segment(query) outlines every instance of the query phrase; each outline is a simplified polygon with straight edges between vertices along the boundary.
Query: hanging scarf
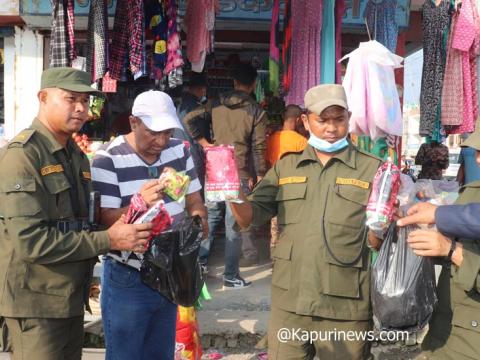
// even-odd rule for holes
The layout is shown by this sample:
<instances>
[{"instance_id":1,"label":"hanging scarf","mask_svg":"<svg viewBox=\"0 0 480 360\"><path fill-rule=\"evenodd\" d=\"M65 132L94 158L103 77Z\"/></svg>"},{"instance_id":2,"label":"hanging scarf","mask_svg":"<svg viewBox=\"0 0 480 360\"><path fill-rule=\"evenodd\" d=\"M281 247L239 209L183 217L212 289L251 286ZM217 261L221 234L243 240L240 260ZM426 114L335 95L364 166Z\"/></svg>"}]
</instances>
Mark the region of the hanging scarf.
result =
<instances>
[{"instance_id":1,"label":"hanging scarf","mask_svg":"<svg viewBox=\"0 0 480 360\"><path fill-rule=\"evenodd\" d=\"M278 96L279 82L279 36L280 38L279 29L279 0L274 0L272 12L272 18L270 30L270 45L269 68L269 90L274 94L272 95Z\"/></svg>"},{"instance_id":2,"label":"hanging scarf","mask_svg":"<svg viewBox=\"0 0 480 360\"><path fill-rule=\"evenodd\" d=\"M107 8L107 0L92 0L89 13L87 36L87 72L90 72L92 76L92 82L96 82L104 76L107 71L108 65L108 31Z\"/></svg>"},{"instance_id":3,"label":"hanging scarf","mask_svg":"<svg viewBox=\"0 0 480 360\"><path fill-rule=\"evenodd\" d=\"M74 35L73 25L74 19L73 13L74 7L73 0L52 0L52 18L53 16L51 31L50 54L50 67L68 67L71 65L71 61L75 58Z\"/></svg>"},{"instance_id":4,"label":"hanging scarf","mask_svg":"<svg viewBox=\"0 0 480 360\"><path fill-rule=\"evenodd\" d=\"M135 78L142 75L142 71L144 67L145 56L144 47L144 23L143 0L118 0L116 8L113 33L113 37L111 45L110 58L110 78L120 80L122 76L122 71L125 65L125 59L128 58L129 68Z\"/></svg>"},{"instance_id":5,"label":"hanging scarf","mask_svg":"<svg viewBox=\"0 0 480 360\"><path fill-rule=\"evenodd\" d=\"M284 95L288 94L290 90L292 79L292 67L291 56L292 48L291 50L292 40L292 32L291 9L291 0L285 0L284 26L283 33L284 33L283 44L282 60L283 68L283 85Z\"/></svg>"}]
</instances>

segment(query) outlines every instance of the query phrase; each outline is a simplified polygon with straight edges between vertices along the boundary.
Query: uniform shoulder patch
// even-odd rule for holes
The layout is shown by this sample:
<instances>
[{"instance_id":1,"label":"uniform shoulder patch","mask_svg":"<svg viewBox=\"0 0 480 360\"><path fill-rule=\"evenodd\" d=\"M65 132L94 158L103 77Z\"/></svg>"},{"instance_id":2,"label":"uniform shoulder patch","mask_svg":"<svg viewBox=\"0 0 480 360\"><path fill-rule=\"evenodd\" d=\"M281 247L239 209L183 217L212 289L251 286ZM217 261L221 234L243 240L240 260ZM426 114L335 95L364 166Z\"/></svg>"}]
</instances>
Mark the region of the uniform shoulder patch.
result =
<instances>
[{"instance_id":1,"label":"uniform shoulder patch","mask_svg":"<svg viewBox=\"0 0 480 360\"><path fill-rule=\"evenodd\" d=\"M26 129L24 130L23 130L16 136L10 141L9 147L14 144L19 144L23 145L27 143L31 138L36 131L37 130L31 129Z\"/></svg>"},{"instance_id":2,"label":"uniform shoulder patch","mask_svg":"<svg viewBox=\"0 0 480 360\"><path fill-rule=\"evenodd\" d=\"M287 152L283 154L281 154L283 155L279 158L282 159L290 155L297 155L302 153L303 151L304 150L299 150L301 151L293 152L294 151Z\"/></svg>"}]
</instances>

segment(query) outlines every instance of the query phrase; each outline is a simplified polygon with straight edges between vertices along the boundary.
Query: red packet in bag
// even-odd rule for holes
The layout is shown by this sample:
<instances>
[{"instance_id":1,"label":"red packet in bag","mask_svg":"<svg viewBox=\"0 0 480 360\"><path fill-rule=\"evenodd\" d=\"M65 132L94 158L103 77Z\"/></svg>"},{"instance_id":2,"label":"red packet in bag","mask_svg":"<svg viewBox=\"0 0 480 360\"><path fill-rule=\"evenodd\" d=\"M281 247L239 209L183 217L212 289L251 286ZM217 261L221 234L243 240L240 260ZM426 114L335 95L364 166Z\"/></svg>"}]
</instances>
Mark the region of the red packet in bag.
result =
<instances>
[{"instance_id":1,"label":"red packet in bag","mask_svg":"<svg viewBox=\"0 0 480 360\"><path fill-rule=\"evenodd\" d=\"M239 200L240 180L236 165L233 146L214 146L206 149L206 168L205 191L205 196L206 202L221 202L225 201L242 202Z\"/></svg>"},{"instance_id":2,"label":"red packet in bag","mask_svg":"<svg viewBox=\"0 0 480 360\"><path fill-rule=\"evenodd\" d=\"M395 210L395 203L400 186L400 171L398 167L389 160L386 162L378 169L374 179L372 190L368 201L366 214L367 220L366 224L371 230L378 231L385 231L393 219L393 217Z\"/></svg>"}]
</instances>

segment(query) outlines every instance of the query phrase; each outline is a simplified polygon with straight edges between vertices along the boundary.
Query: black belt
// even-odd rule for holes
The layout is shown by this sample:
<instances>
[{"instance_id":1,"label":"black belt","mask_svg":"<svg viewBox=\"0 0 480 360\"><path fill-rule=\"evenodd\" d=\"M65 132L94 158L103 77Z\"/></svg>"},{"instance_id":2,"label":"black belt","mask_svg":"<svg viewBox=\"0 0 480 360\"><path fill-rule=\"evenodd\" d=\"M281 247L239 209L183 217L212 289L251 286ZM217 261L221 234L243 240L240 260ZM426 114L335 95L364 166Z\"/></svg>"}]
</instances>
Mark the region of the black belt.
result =
<instances>
[{"instance_id":1,"label":"black belt","mask_svg":"<svg viewBox=\"0 0 480 360\"><path fill-rule=\"evenodd\" d=\"M66 221L62 220L58 220L60 221L55 221L51 222L51 226L53 226L63 233L66 233L70 231L80 232L85 230L88 231L92 230L90 223L86 220L68 220Z\"/></svg>"}]
</instances>

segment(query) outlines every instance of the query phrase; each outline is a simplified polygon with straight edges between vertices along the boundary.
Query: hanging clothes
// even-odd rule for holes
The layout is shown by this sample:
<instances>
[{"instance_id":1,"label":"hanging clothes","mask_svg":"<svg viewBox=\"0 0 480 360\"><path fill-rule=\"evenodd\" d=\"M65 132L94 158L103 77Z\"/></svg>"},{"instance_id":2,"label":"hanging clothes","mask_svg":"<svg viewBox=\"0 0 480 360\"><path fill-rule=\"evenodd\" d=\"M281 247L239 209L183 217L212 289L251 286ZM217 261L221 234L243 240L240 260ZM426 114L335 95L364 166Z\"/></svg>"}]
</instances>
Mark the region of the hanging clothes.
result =
<instances>
[{"instance_id":1,"label":"hanging clothes","mask_svg":"<svg viewBox=\"0 0 480 360\"><path fill-rule=\"evenodd\" d=\"M368 135L374 140L387 135L403 136L403 120L399 97L395 81L394 69L401 67L403 58L394 54L377 41L361 42L359 48L345 56L342 60L349 58L346 74L343 83L352 115L350 119L350 132L359 135Z\"/></svg>"},{"instance_id":2,"label":"hanging clothes","mask_svg":"<svg viewBox=\"0 0 480 360\"><path fill-rule=\"evenodd\" d=\"M165 68L165 73L168 77L168 83L170 88L174 88L183 84L183 75L182 66L185 64L182 56L180 35L178 29L177 6L175 0L169 0L167 12L168 24L167 60Z\"/></svg>"},{"instance_id":3,"label":"hanging clothes","mask_svg":"<svg viewBox=\"0 0 480 360\"><path fill-rule=\"evenodd\" d=\"M110 76L112 79L121 80L126 57L128 60L129 69L135 79L143 74L145 56L144 37L145 39L144 29L144 12L142 0L118 0L116 7L113 32L110 55Z\"/></svg>"},{"instance_id":4,"label":"hanging clothes","mask_svg":"<svg viewBox=\"0 0 480 360\"><path fill-rule=\"evenodd\" d=\"M292 65L292 27L291 10L291 6L292 2L289 0L285 0L284 24L283 33L282 54L283 82L282 80L284 96L285 96L289 93L291 86L293 70Z\"/></svg>"},{"instance_id":5,"label":"hanging clothes","mask_svg":"<svg viewBox=\"0 0 480 360\"><path fill-rule=\"evenodd\" d=\"M431 136L440 122L438 116L440 113L440 101L443 84L446 56L446 49L444 46L444 33L448 32L448 28L450 23L450 17L449 13L450 3L444 0L436 7L434 0L427 0L424 4L422 9L423 17L422 28L423 26L423 47L424 55L420 101L420 135L425 136Z\"/></svg>"},{"instance_id":6,"label":"hanging clothes","mask_svg":"<svg viewBox=\"0 0 480 360\"><path fill-rule=\"evenodd\" d=\"M71 66L71 62L76 56L75 50L74 29L74 4L73 0L52 0L52 19L50 50L50 67L67 67Z\"/></svg>"},{"instance_id":7,"label":"hanging clothes","mask_svg":"<svg viewBox=\"0 0 480 360\"><path fill-rule=\"evenodd\" d=\"M279 55L280 57L279 42L280 37L279 30L279 16L280 0L274 0L272 11L272 16L270 30L270 41L269 64L269 88L273 95L278 97L279 91Z\"/></svg>"},{"instance_id":8,"label":"hanging clothes","mask_svg":"<svg viewBox=\"0 0 480 360\"><path fill-rule=\"evenodd\" d=\"M364 11L364 17L366 18L369 29L372 34L373 38L388 48L391 52L395 53L397 44L398 34L398 25L396 21L396 16L397 0L369 0Z\"/></svg>"},{"instance_id":9,"label":"hanging clothes","mask_svg":"<svg viewBox=\"0 0 480 360\"><path fill-rule=\"evenodd\" d=\"M336 53L335 34L335 1L328 0L323 2L321 36L321 57L320 66L321 70L320 75L320 82L323 84L328 84L335 83L336 79L335 72L336 68L335 57Z\"/></svg>"},{"instance_id":10,"label":"hanging clothes","mask_svg":"<svg viewBox=\"0 0 480 360\"><path fill-rule=\"evenodd\" d=\"M146 15L146 20L148 31L148 38L153 41L151 55L151 70L150 77L153 79L159 80L163 78L164 72L168 57L167 54L168 28L167 10L161 2L153 0L145 3Z\"/></svg>"},{"instance_id":11,"label":"hanging clothes","mask_svg":"<svg viewBox=\"0 0 480 360\"><path fill-rule=\"evenodd\" d=\"M91 3L89 12L87 32L87 53L86 66L87 72L90 72L92 77L92 82L95 82L104 77L108 69L108 25L107 0L92 0Z\"/></svg>"},{"instance_id":12,"label":"hanging clothes","mask_svg":"<svg viewBox=\"0 0 480 360\"><path fill-rule=\"evenodd\" d=\"M74 13L74 0L68 0L67 3L67 27L69 43L69 54L70 62L74 60L77 57L75 45L74 26L75 22Z\"/></svg>"},{"instance_id":13,"label":"hanging clothes","mask_svg":"<svg viewBox=\"0 0 480 360\"><path fill-rule=\"evenodd\" d=\"M457 116L463 114L461 122L459 126L449 127L446 132L449 134L460 134L474 131L478 105L476 94L477 75L476 72L476 58L478 54L478 38L479 34L478 19L474 10L475 4L468 0L463 0L454 29L451 35L453 37L452 42L452 48L461 52L462 64L461 71L463 78L463 112L459 112ZM456 72L460 71L457 67Z\"/></svg>"},{"instance_id":14,"label":"hanging clothes","mask_svg":"<svg viewBox=\"0 0 480 360\"><path fill-rule=\"evenodd\" d=\"M291 87L286 97L286 104L292 104L303 105L304 101L304 96L308 89L320 84L321 34L322 25L318 15L322 13L323 0L297 0L292 2L292 76Z\"/></svg>"},{"instance_id":15,"label":"hanging clothes","mask_svg":"<svg viewBox=\"0 0 480 360\"><path fill-rule=\"evenodd\" d=\"M194 1L188 1L184 20L187 36L187 59L191 62L193 71L198 72L202 72L204 67L206 56L212 49L213 45L212 37L214 29L215 17L220 9L218 0L198 0Z\"/></svg>"},{"instance_id":16,"label":"hanging clothes","mask_svg":"<svg viewBox=\"0 0 480 360\"><path fill-rule=\"evenodd\" d=\"M345 13L346 8L345 4L345 0L336 0L335 3L335 52L336 76L335 76L337 85L342 83L342 66L339 60L342 56L342 36L341 32L342 26L342 20Z\"/></svg>"},{"instance_id":17,"label":"hanging clothes","mask_svg":"<svg viewBox=\"0 0 480 360\"><path fill-rule=\"evenodd\" d=\"M441 125L460 125L463 121L463 96L464 98L463 87L462 58L462 52L452 46L455 37L458 29L456 26L459 13L456 11L452 18L451 25L452 30L448 40L447 57L446 61L443 85L441 101Z\"/></svg>"}]
</instances>

